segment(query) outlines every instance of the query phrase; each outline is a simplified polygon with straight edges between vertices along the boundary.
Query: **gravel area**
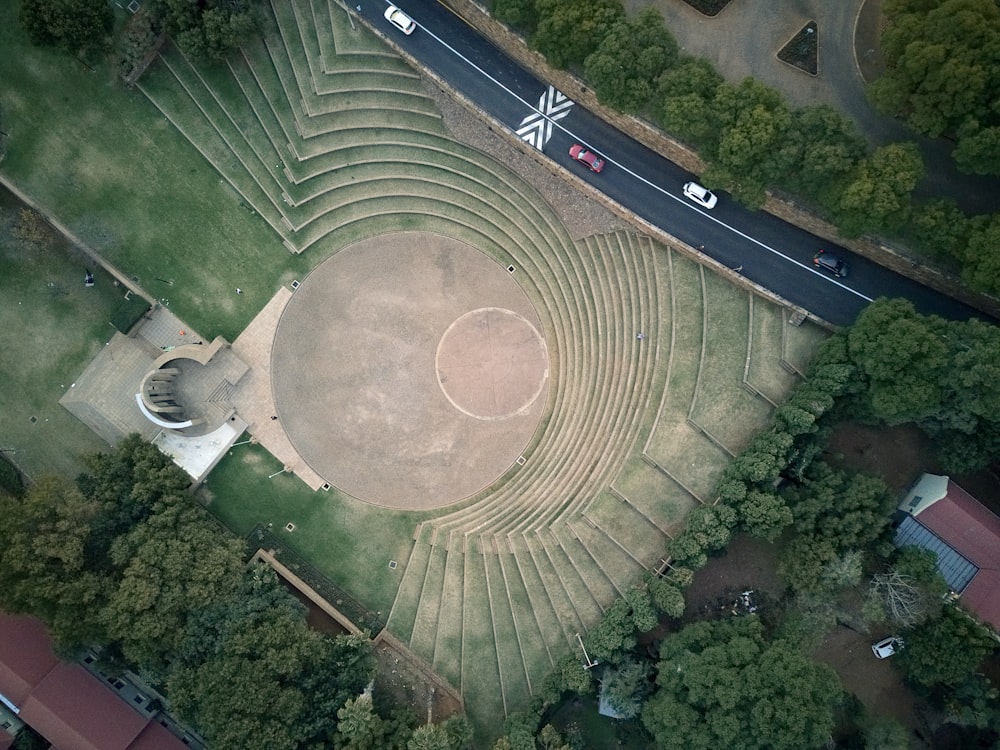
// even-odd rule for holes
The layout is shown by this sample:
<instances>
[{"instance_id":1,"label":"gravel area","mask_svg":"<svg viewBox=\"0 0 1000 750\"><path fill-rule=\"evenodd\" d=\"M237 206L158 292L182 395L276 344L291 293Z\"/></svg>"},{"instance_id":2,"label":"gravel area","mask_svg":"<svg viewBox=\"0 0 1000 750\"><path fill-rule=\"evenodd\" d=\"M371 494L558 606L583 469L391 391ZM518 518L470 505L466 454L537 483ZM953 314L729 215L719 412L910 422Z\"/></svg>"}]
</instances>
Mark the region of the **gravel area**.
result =
<instances>
[{"instance_id":1,"label":"gravel area","mask_svg":"<svg viewBox=\"0 0 1000 750\"><path fill-rule=\"evenodd\" d=\"M429 94L435 100L450 133L455 139L492 157L507 168L516 173L536 189L559 216L573 238L577 239L596 234L631 228L629 224L585 191L587 185L581 180L574 180L571 175L553 163L541 164L538 156L533 156L509 140L512 136L498 134L489 122L472 111L441 88L428 81L425 86Z\"/></svg>"}]
</instances>

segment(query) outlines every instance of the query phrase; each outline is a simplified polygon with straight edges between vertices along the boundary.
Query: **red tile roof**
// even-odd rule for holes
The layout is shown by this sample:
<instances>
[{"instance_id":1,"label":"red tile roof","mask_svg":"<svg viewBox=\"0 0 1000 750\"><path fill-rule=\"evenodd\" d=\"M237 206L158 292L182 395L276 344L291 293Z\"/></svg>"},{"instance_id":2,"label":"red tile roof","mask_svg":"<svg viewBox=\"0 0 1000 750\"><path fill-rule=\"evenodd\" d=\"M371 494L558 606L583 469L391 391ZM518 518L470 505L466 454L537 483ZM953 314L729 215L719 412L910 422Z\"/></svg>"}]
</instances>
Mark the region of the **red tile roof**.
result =
<instances>
[{"instance_id":1,"label":"red tile roof","mask_svg":"<svg viewBox=\"0 0 1000 750\"><path fill-rule=\"evenodd\" d=\"M78 750L126 750L149 720L123 704L117 695L80 666L59 663L34 690L22 707L20 717L58 748Z\"/></svg>"},{"instance_id":2,"label":"red tile roof","mask_svg":"<svg viewBox=\"0 0 1000 750\"><path fill-rule=\"evenodd\" d=\"M0 692L18 707L25 700L31 691L58 662L51 648L51 642L43 624L35 618L8 614L0 611Z\"/></svg>"},{"instance_id":3,"label":"red tile roof","mask_svg":"<svg viewBox=\"0 0 1000 750\"><path fill-rule=\"evenodd\" d=\"M157 723L135 711L99 679L80 666L59 662L52 652L51 643L42 623L32 618L13 616L0 612L0 692L21 709L19 717L46 738L55 750L185 750L185 744Z\"/></svg>"},{"instance_id":4,"label":"red tile roof","mask_svg":"<svg viewBox=\"0 0 1000 750\"><path fill-rule=\"evenodd\" d=\"M923 510L919 515L919 521L949 545L972 562L980 569L962 593L961 601L984 621L1000 630L1000 518L980 503L955 483L949 480L947 495Z\"/></svg>"}]
</instances>

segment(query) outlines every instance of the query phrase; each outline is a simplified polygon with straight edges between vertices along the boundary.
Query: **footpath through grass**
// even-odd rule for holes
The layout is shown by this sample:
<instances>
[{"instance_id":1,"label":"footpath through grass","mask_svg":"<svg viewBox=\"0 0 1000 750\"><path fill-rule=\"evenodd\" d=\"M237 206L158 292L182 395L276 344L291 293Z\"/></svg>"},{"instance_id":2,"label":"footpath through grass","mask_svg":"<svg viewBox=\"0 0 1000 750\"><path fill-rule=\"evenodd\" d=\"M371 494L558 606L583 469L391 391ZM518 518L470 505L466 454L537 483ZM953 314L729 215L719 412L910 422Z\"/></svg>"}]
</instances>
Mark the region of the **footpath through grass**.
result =
<instances>
[{"instance_id":1,"label":"footpath through grass","mask_svg":"<svg viewBox=\"0 0 1000 750\"><path fill-rule=\"evenodd\" d=\"M0 108L6 153L0 171L43 208L157 298L168 299L171 309L204 335L234 337L273 294L275 289L321 259L291 257L275 233L257 216L241 205L239 197L176 129L163 118L139 91L126 91L106 62L91 70L64 52L31 46L17 22L19 2L0 3ZM240 286L245 293L237 297L235 287Z\"/></svg>"}]
</instances>

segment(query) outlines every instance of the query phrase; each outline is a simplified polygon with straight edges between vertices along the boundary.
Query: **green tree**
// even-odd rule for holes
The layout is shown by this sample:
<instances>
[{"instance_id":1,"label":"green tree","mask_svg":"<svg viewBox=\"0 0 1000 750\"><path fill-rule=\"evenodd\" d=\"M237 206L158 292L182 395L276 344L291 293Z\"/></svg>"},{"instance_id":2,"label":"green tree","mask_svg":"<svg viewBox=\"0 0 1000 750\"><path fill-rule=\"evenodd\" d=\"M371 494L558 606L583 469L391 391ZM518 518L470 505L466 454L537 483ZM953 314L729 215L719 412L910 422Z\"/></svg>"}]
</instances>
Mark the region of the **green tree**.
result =
<instances>
[{"instance_id":1,"label":"green tree","mask_svg":"<svg viewBox=\"0 0 1000 750\"><path fill-rule=\"evenodd\" d=\"M635 626L630 605L626 599L620 597L607 609L602 619L588 634L585 640L588 653L592 659L604 662L614 662L621 658L623 654L634 648L636 644Z\"/></svg>"},{"instance_id":2,"label":"green tree","mask_svg":"<svg viewBox=\"0 0 1000 750\"><path fill-rule=\"evenodd\" d=\"M526 37L530 37L536 30L538 22L538 16L534 0L495 0L492 12L496 19L523 32Z\"/></svg>"},{"instance_id":3,"label":"green tree","mask_svg":"<svg viewBox=\"0 0 1000 750\"><path fill-rule=\"evenodd\" d=\"M960 166L971 172L997 174L1000 164L997 148L1000 113L995 104L1000 81L1000 10L994 0L892 0L885 4L884 11L890 20L882 35L882 48L887 64L886 73L869 87L870 98L882 112L903 117L916 132L934 137L944 134L954 134L960 139L955 155Z\"/></svg>"},{"instance_id":4,"label":"green tree","mask_svg":"<svg viewBox=\"0 0 1000 750\"><path fill-rule=\"evenodd\" d=\"M585 61L585 75L601 102L622 112L635 113L643 109L655 94L659 76L676 62L678 53L676 41L665 26L659 10L654 7L646 7L632 19L621 19L606 32L597 48Z\"/></svg>"},{"instance_id":5,"label":"green tree","mask_svg":"<svg viewBox=\"0 0 1000 750\"><path fill-rule=\"evenodd\" d=\"M775 494L752 489L746 494L744 499L735 506L738 512L740 528L750 534L773 542L787 525L792 522L792 513L783 499Z\"/></svg>"},{"instance_id":6,"label":"green tree","mask_svg":"<svg viewBox=\"0 0 1000 750\"><path fill-rule=\"evenodd\" d=\"M899 750L910 747L909 733L905 727L893 718L881 716L874 716L864 727L864 744L865 750Z\"/></svg>"},{"instance_id":7,"label":"green tree","mask_svg":"<svg viewBox=\"0 0 1000 750\"><path fill-rule=\"evenodd\" d=\"M742 202L757 209L765 203L767 186L778 182L795 164L796 156L794 145L789 138L793 115L779 92L752 78L746 78L737 86L725 84L718 88L714 105L720 136L717 146L709 156L710 166L704 177L706 182L723 186Z\"/></svg>"},{"instance_id":8,"label":"green tree","mask_svg":"<svg viewBox=\"0 0 1000 750\"><path fill-rule=\"evenodd\" d=\"M678 618L684 613L685 603L683 592L668 580L657 576L651 576L648 582L648 590L653 603L659 611L671 618Z\"/></svg>"},{"instance_id":9,"label":"green tree","mask_svg":"<svg viewBox=\"0 0 1000 750\"><path fill-rule=\"evenodd\" d=\"M654 112L659 124L673 135L694 145L714 150L718 139L718 129L715 123L715 101L718 89L723 83L723 79L709 62L700 58L682 57L679 62L661 75L654 101Z\"/></svg>"},{"instance_id":10,"label":"green tree","mask_svg":"<svg viewBox=\"0 0 1000 750\"><path fill-rule=\"evenodd\" d=\"M864 140L857 132L852 121L827 105L818 105L794 109L791 114L792 119L788 131L789 147L795 153L796 163L787 173L779 176L780 183L788 188L814 198L820 198L825 205L831 205L834 199L830 188L841 183L867 154L867 146Z\"/></svg>"},{"instance_id":11,"label":"green tree","mask_svg":"<svg viewBox=\"0 0 1000 750\"><path fill-rule=\"evenodd\" d=\"M689 750L693 748L731 747L788 750L822 746L828 739L834 726L833 709L841 694L837 678L829 667L812 662L789 642L766 642L760 622L751 616L718 621L693 623L662 642L656 691L642 709L642 721L662 750Z\"/></svg>"},{"instance_id":12,"label":"green tree","mask_svg":"<svg viewBox=\"0 0 1000 750\"><path fill-rule=\"evenodd\" d=\"M898 299L880 299L865 309L848 332L848 346L852 358L867 379L867 405L872 417L889 424L899 424L929 417L941 411L944 394L941 385L942 376L950 370L948 347L939 327L930 326L917 314L909 300Z\"/></svg>"},{"instance_id":13,"label":"green tree","mask_svg":"<svg viewBox=\"0 0 1000 750\"><path fill-rule=\"evenodd\" d=\"M259 28L260 22L253 0L203 0L195 3L188 0L150 0L151 10L173 37L182 50L193 57L203 59L222 59Z\"/></svg>"},{"instance_id":14,"label":"green tree","mask_svg":"<svg viewBox=\"0 0 1000 750\"><path fill-rule=\"evenodd\" d=\"M84 495L100 504L101 511L92 523L92 534L86 551L94 567L107 567L109 551L114 540L148 518L159 501L168 496L179 496L191 483L190 477L155 446L142 440L138 434L131 434L121 441L113 452L92 454L86 458L87 470L77 477L77 486Z\"/></svg>"},{"instance_id":15,"label":"green tree","mask_svg":"<svg viewBox=\"0 0 1000 750\"><path fill-rule=\"evenodd\" d=\"M925 173L918 147L912 143L896 143L880 147L868 158L862 161L846 179L844 186L831 208L835 223L846 237L855 237L867 232L899 229L910 216L910 198L913 190Z\"/></svg>"},{"instance_id":16,"label":"green tree","mask_svg":"<svg viewBox=\"0 0 1000 750\"><path fill-rule=\"evenodd\" d=\"M950 719L956 724L983 729L1000 726L1000 692L985 675L975 674L966 678L945 695L944 704Z\"/></svg>"},{"instance_id":17,"label":"green tree","mask_svg":"<svg viewBox=\"0 0 1000 750\"><path fill-rule=\"evenodd\" d=\"M602 696L620 718L634 718L639 715L645 700L652 691L653 685L651 681L651 665L632 657L628 657L612 668L607 669L603 679Z\"/></svg>"},{"instance_id":18,"label":"green tree","mask_svg":"<svg viewBox=\"0 0 1000 750\"><path fill-rule=\"evenodd\" d=\"M97 616L106 600L112 582L87 566L86 550L91 532L91 525L100 512L100 504L85 497L72 485L53 477L41 477L21 500L0 493L0 584L0 607L7 611L31 614L46 622L59 649L67 653L89 643L106 641L104 630Z\"/></svg>"},{"instance_id":19,"label":"green tree","mask_svg":"<svg viewBox=\"0 0 1000 750\"><path fill-rule=\"evenodd\" d=\"M384 722L374 709L371 696L365 693L357 698L347 700L337 713L337 733L334 744L340 750L383 750L386 746L384 735Z\"/></svg>"},{"instance_id":20,"label":"green tree","mask_svg":"<svg viewBox=\"0 0 1000 750\"><path fill-rule=\"evenodd\" d=\"M906 646L896 658L895 662L909 679L926 686L932 686L938 684L957 685L973 674L982 661L996 648L996 642L987 628L956 607L950 606L943 609L940 617L926 622L906 634Z\"/></svg>"},{"instance_id":21,"label":"green tree","mask_svg":"<svg viewBox=\"0 0 1000 750\"><path fill-rule=\"evenodd\" d=\"M242 541L225 537L208 520L204 511L185 497L161 499L153 515L114 542L111 548L111 561L121 573L121 580L101 614L109 634L119 642L126 659L156 673L164 674L171 657L181 645L189 619L200 610L210 606L218 599L230 597L238 588L244 567Z\"/></svg>"},{"instance_id":22,"label":"green tree","mask_svg":"<svg viewBox=\"0 0 1000 750\"><path fill-rule=\"evenodd\" d=\"M448 734L440 725L431 724L427 724L418 727L414 732L407 744L407 750L450 750L450 742Z\"/></svg>"},{"instance_id":23,"label":"green tree","mask_svg":"<svg viewBox=\"0 0 1000 750\"><path fill-rule=\"evenodd\" d=\"M543 54L551 64L558 68L565 68L575 65L582 65L587 57L596 50L605 33L624 17L624 11L618 0L537 0L536 5L539 16L538 28L530 41L531 46Z\"/></svg>"},{"instance_id":24,"label":"green tree","mask_svg":"<svg viewBox=\"0 0 1000 750\"><path fill-rule=\"evenodd\" d=\"M1000 244L1000 214L994 214L988 219L974 224L969 234L968 241L963 250L958 253L963 265L962 278L973 288L990 294L1000 294L1000 254L997 250Z\"/></svg>"},{"instance_id":25,"label":"green tree","mask_svg":"<svg viewBox=\"0 0 1000 750\"><path fill-rule=\"evenodd\" d=\"M550 724L546 724L541 730L538 735L538 745L541 750L571 750L570 745L564 742L563 738L555 728Z\"/></svg>"},{"instance_id":26,"label":"green tree","mask_svg":"<svg viewBox=\"0 0 1000 750\"><path fill-rule=\"evenodd\" d=\"M937 258L960 260L969 241L974 225L950 198L925 200L915 207L905 231L908 239L914 246Z\"/></svg>"},{"instance_id":27,"label":"green tree","mask_svg":"<svg viewBox=\"0 0 1000 750\"><path fill-rule=\"evenodd\" d=\"M22 0L19 20L32 42L38 45L57 46L73 53L83 50L94 50L104 46L112 26L113 16L110 4L104 0Z\"/></svg>"}]
</instances>

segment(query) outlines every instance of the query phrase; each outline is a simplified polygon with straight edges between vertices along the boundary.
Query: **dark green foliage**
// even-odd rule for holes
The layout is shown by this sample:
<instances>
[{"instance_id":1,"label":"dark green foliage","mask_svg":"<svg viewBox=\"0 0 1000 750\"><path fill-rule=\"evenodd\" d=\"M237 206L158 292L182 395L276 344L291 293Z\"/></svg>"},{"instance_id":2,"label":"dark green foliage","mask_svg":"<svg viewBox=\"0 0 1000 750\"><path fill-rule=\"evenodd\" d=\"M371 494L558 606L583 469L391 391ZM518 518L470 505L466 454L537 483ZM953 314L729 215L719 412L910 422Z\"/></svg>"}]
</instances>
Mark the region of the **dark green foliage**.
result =
<instances>
[{"instance_id":1,"label":"dark green foliage","mask_svg":"<svg viewBox=\"0 0 1000 750\"><path fill-rule=\"evenodd\" d=\"M635 624L632 617L632 609L627 599L619 598L605 612L603 619L587 635L585 643L591 659L603 662L616 662L627 652L634 648L637 642Z\"/></svg>"},{"instance_id":2,"label":"dark green foliage","mask_svg":"<svg viewBox=\"0 0 1000 750\"><path fill-rule=\"evenodd\" d=\"M795 589L809 591L833 590L843 587L844 578L837 573L838 561L852 551L865 549L880 539L887 530L891 511L896 500L885 484L878 478L834 469L823 463L813 463L801 485L790 487L782 493L791 511L796 536L784 547L780 567L785 578Z\"/></svg>"},{"instance_id":3,"label":"dark green foliage","mask_svg":"<svg viewBox=\"0 0 1000 750\"><path fill-rule=\"evenodd\" d=\"M926 622L906 634L906 646L894 660L908 678L924 686L931 686L939 684L958 685L971 676L982 662L998 646L989 630L956 607L950 606L944 608L939 618Z\"/></svg>"},{"instance_id":4,"label":"dark green foliage","mask_svg":"<svg viewBox=\"0 0 1000 750\"><path fill-rule=\"evenodd\" d=\"M871 304L860 316L848 334L849 352L863 378L864 390L853 400L862 416L891 424L915 422L933 438L943 465L949 472L973 471L985 465L1000 452L1000 392L994 386L1000 374L1000 329L975 318L965 322L949 322L936 317L918 315L909 301L883 299Z\"/></svg>"},{"instance_id":5,"label":"dark green foliage","mask_svg":"<svg viewBox=\"0 0 1000 750\"><path fill-rule=\"evenodd\" d=\"M38 45L56 46L73 53L83 50L95 50L105 45L107 36L111 29L113 18L111 7L107 0L22 0L19 19L32 42Z\"/></svg>"},{"instance_id":6,"label":"dark green foliage","mask_svg":"<svg viewBox=\"0 0 1000 750\"><path fill-rule=\"evenodd\" d=\"M674 67L669 69L660 77L656 99L657 105L655 115L660 125L671 134L696 146L712 146L717 138L717 128L714 124L714 104L717 92L724 81L708 61L700 58L683 57Z\"/></svg>"},{"instance_id":7,"label":"dark green foliage","mask_svg":"<svg viewBox=\"0 0 1000 750\"><path fill-rule=\"evenodd\" d=\"M780 534L782 530L792 522L792 513L783 499L776 494L757 490L750 490L746 495L743 501L734 505L739 514L740 528L750 534L773 542Z\"/></svg>"},{"instance_id":8,"label":"dark green foliage","mask_svg":"<svg viewBox=\"0 0 1000 750\"><path fill-rule=\"evenodd\" d=\"M665 26L660 12L655 7L646 7L631 20L621 19L605 33L596 50L585 59L585 74L601 102L622 112L635 113L643 109L655 94L659 76L677 61L677 43Z\"/></svg>"},{"instance_id":9,"label":"dark green foliage","mask_svg":"<svg viewBox=\"0 0 1000 750\"><path fill-rule=\"evenodd\" d=\"M813 662L786 642L767 643L760 622L751 616L691 624L662 643L656 691L642 709L642 720L661 750L689 750L693 748L731 747L788 750L823 746L833 727L833 708L841 693L837 679L831 668Z\"/></svg>"},{"instance_id":10,"label":"dark green foliage","mask_svg":"<svg viewBox=\"0 0 1000 750\"><path fill-rule=\"evenodd\" d=\"M119 76L127 79L141 66L154 49L160 32L159 26L154 17L148 12L144 10L132 15L128 22L124 33L118 43L118 56Z\"/></svg>"},{"instance_id":11,"label":"dark green foliage","mask_svg":"<svg viewBox=\"0 0 1000 750\"><path fill-rule=\"evenodd\" d=\"M223 59L244 40L259 30L260 22L252 0L209 0L193 3L188 0L150 0L151 10L185 53L197 59Z\"/></svg>"},{"instance_id":12,"label":"dark green foliage","mask_svg":"<svg viewBox=\"0 0 1000 750\"><path fill-rule=\"evenodd\" d=\"M858 134L852 121L846 118L827 105L816 105L793 110L789 135L795 154L795 166L788 173L779 176L778 182L783 186L812 198L819 198L826 206L831 198L831 187L840 183L857 166L867 153L867 147L863 138Z\"/></svg>"},{"instance_id":13,"label":"dark green foliage","mask_svg":"<svg viewBox=\"0 0 1000 750\"><path fill-rule=\"evenodd\" d=\"M974 225L952 199L931 199L915 206L906 229L906 236L914 246L933 257L959 260L965 251Z\"/></svg>"},{"instance_id":14,"label":"dark green foliage","mask_svg":"<svg viewBox=\"0 0 1000 750\"><path fill-rule=\"evenodd\" d=\"M844 236L855 237L867 232L892 231L899 229L909 217L911 193L925 173L918 147L912 143L896 143L880 147L868 158L864 160L845 178L838 196L830 205L834 220Z\"/></svg>"},{"instance_id":15,"label":"dark green foliage","mask_svg":"<svg viewBox=\"0 0 1000 750\"><path fill-rule=\"evenodd\" d=\"M886 3L884 10L890 21L882 35L882 48L888 68L885 74L870 86L869 93L876 106L884 112L902 117L916 132L934 137L946 134L956 135L960 139L955 155L959 166L966 171L982 174L1000 174L1000 129L1000 110L995 106L1000 87L1000 10L994 0L895 0Z\"/></svg>"},{"instance_id":16,"label":"dark green foliage","mask_svg":"<svg viewBox=\"0 0 1000 750\"><path fill-rule=\"evenodd\" d=\"M105 656L118 666L136 669L166 685L170 705L206 735L213 747L225 749L328 747L333 743L338 711L367 685L376 667L370 644L359 636L328 638L307 627L303 609L279 584L270 568L246 568L243 541L224 533L184 491L190 479L155 448L133 436L123 440L117 451L92 457L76 486L48 477L37 481L22 501L0 494L0 608L34 615L46 621L60 651L66 654L85 645L105 645ZM384 737L395 737L398 722L388 722ZM455 737L465 736L456 724Z\"/></svg>"},{"instance_id":17,"label":"dark green foliage","mask_svg":"<svg viewBox=\"0 0 1000 750\"><path fill-rule=\"evenodd\" d=\"M101 511L100 503L85 497L73 486L53 477L42 477L32 486L22 500L0 494L0 602L0 608L10 612L31 614L46 622L59 650L66 653L94 641L103 642L103 631L96 618L106 600L111 582L104 576L88 568L86 550L91 532L90 525Z\"/></svg>"},{"instance_id":18,"label":"dark green foliage","mask_svg":"<svg viewBox=\"0 0 1000 750\"><path fill-rule=\"evenodd\" d=\"M947 343L943 336L942 320L926 321L915 314L912 302L894 298L870 305L859 317L848 333L849 353L868 381L867 401L872 417L889 424L899 424L922 419L940 412L944 395L942 380L952 370Z\"/></svg>"},{"instance_id":19,"label":"dark green foliage","mask_svg":"<svg viewBox=\"0 0 1000 750\"><path fill-rule=\"evenodd\" d=\"M535 737L539 723L539 716L533 713L525 712L517 712L508 716L504 726L508 747L512 750L535 750Z\"/></svg>"},{"instance_id":20,"label":"dark green foliage","mask_svg":"<svg viewBox=\"0 0 1000 750\"><path fill-rule=\"evenodd\" d=\"M612 709L622 718L633 718L639 715L646 698L653 690L652 673L652 664L629 656L612 668L606 669L602 682L602 694Z\"/></svg>"},{"instance_id":21,"label":"dark green foliage","mask_svg":"<svg viewBox=\"0 0 1000 750\"><path fill-rule=\"evenodd\" d=\"M963 250L957 254L963 265L962 278L973 288L986 293L995 295L1000 293L1000 252L996 249L1000 248L1000 214L995 214L987 218L972 222L968 240Z\"/></svg>"},{"instance_id":22,"label":"dark green foliage","mask_svg":"<svg viewBox=\"0 0 1000 750\"><path fill-rule=\"evenodd\" d=\"M530 41L532 46L544 55L550 64L558 68L566 68L576 65L582 65L586 58L596 50L602 38L615 23L624 17L624 11L619 0L537 0L536 5L539 16L538 28Z\"/></svg>"},{"instance_id":23,"label":"dark green foliage","mask_svg":"<svg viewBox=\"0 0 1000 750\"><path fill-rule=\"evenodd\" d=\"M668 579L652 576L648 582L648 590L652 602L659 611L671 618L678 618L684 613L685 602L682 590L675 585Z\"/></svg>"},{"instance_id":24,"label":"dark green foliage","mask_svg":"<svg viewBox=\"0 0 1000 750\"><path fill-rule=\"evenodd\" d=\"M100 503L101 512L91 525L91 534L87 550L90 562L95 568L110 562L109 553L113 541L150 516L156 504L165 498L181 495L191 483L190 477L152 444L144 442L136 433L123 438L113 453L99 453L85 458L88 470L77 477L76 484L84 495Z\"/></svg>"},{"instance_id":25,"label":"dark green foliage","mask_svg":"<svg viewBox=\"0 0 1000 750\"><path fill-rule=\"evenodd\" d=\"M223 536L209 520L205 511L185 496L166 498L159 503L154 514L113 541L109 557L122 579L101 614L108 634L120 644L123 653L128 660L156 673L164 674L183 640L191 617L218 599L232 596L239 586L243 565L243 543L239 539Z\"/></svg>"},{"instance_id":26,"label":"dark green foliage","mask_svg":"<svg viewBox=\"0 0 1000 750\"><path fill-rule=\"evenodd\" d=\"M1000 691L983 675L975 674L969 676L944 695L944 704L950 718L955 724L983 729L1000 727Z\"/></svg>"},{"instance_id":27,"label":"dark green foliage","mask_svg":"<svg viewBox=\"0 0 1000 750\"><path fill-rule=\"evenodd\" d=\"M792 113L779 92L752 78L747 78L736 86L725 84L718 87L713 107L720 136L717 144L707 155L711 165L704 178L708 183L725 187L739 200L749 206L757 208L763 205L766 197L765 188L775 183L796 164L796 152L788 136L792 123Z\"/></svg>"},{"instance_id":28,"label":"dark green foliage","mask_svg":"<svg viewBox=\"0 0 1000 750\"><path fill-rule=\"evenodd\" d=\"M538 17L535 0L496 0L492 11L495 18L502 22L507 24L524 33L525 37L529 37L535 32L538 22Z\"/></svg>"}]
</instances>

